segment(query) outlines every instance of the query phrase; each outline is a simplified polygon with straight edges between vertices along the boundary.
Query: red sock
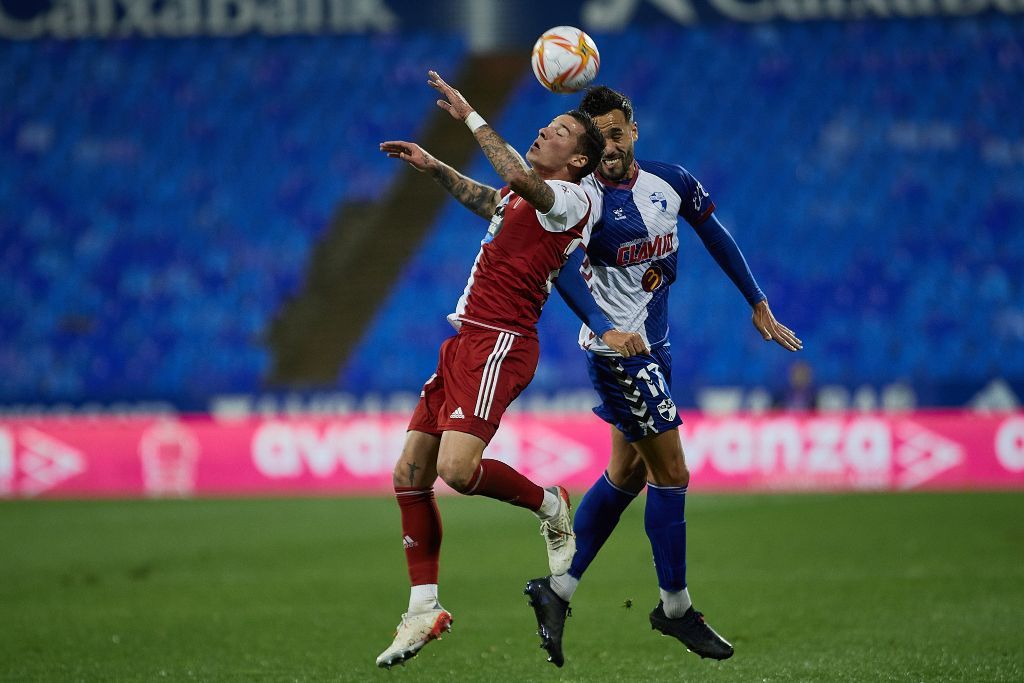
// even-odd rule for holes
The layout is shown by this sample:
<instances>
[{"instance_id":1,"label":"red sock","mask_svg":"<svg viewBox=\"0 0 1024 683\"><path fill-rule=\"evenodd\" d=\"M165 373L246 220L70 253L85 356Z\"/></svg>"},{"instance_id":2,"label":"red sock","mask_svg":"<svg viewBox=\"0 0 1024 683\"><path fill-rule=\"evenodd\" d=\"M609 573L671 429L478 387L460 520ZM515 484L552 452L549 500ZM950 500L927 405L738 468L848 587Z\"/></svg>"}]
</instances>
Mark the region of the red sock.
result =
<instances>
[{"instance_id":1,"label":"red sock","mask_svg":"<svg viewBox=\"0 0 1024 683\"><path fill-rule=\"evenodd\" d=\"M539 510L544 499L544 490L539 486L505 463L492 459L482 459L470 486L466 493L470 495L482 495L535 511Z\"/></svg>"},{"instance_id":2,"label":"red sock","mask_svg":"<svg viewBox=\"0 0 1024 683\"><path fill-rule=\"evenodd\" d=\"M397 501L400 508L403 540L411 585L437 584L440 550L442 538L442 528L440 516L432 488L396 487L395 492Z\"/></svg>"}]
</instances>

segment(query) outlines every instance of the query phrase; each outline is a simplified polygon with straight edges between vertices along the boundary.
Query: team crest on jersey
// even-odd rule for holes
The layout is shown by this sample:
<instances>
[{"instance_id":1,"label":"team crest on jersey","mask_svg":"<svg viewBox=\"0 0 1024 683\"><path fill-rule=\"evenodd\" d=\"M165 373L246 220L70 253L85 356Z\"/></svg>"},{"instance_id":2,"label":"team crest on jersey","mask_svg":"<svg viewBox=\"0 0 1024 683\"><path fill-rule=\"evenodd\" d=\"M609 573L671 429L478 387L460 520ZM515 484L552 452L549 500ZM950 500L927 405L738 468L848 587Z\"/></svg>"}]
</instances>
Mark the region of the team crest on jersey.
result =
<instances>
[{"instance_id":1,"label":"team crest on jersey","mask_svg":"<svg viewBox=\"0 0 1024 683\"><path fill-rule=\"evenodd\" d=\"M650 201L654 204L660 207L660 211L665 211L667 207L667 200L663 192L659 191L651 193L650 197Z\"/></svg>"},{"instance_id":2,"label":"team crest on jersey","mask_svg":"<svg viewBox=\"0 0 1024 683\"><path fill-rule=\"evenodd\" d=\"M657 266L650 266L641 278L641 285L645 292L652 292L661 286L664 278L661 268Z\"/></svg>"},{"instance_id":3,"label":"team crest on jersey","mask_svg":"<svg viewBox=\"0 0 1024 683\"><path fill-rule=\"evenodd\" d=\"M612 213L615 220L623 220L627 217L624 210L622 207L613 209Z\"/></svg>"},{"instance_id":4,"label":"team crest on jersey","mask_svg":"<svg viewBox=\"0 0 1024 683\"><path fill-rule=\"evenodd\" d=\"M658 404L657 409L662 418L667 421L671 421L675 419L677 413L677 409L671 398L666 398Z\"/></svg>"}]
</instances>

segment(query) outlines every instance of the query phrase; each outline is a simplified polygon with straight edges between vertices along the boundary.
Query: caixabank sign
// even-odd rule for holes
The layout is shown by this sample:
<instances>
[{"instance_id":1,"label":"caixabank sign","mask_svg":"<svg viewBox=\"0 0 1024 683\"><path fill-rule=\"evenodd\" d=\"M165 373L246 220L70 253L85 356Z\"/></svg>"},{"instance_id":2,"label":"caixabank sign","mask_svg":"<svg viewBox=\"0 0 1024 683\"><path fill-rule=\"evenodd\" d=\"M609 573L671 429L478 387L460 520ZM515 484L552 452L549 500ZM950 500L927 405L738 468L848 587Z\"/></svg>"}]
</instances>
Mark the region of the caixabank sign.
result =
<instances>
[{"instance_id":1,"label":"caixabank sign","mask_svg":"<svg viewBox=\"0 0 1024 683\"><path fill-rule=\"evenodd\" d=\"M560 24L576 25L595 32L618 31L634 24L682 26L714 21L755 22L878 19L973 15L991 12L1009 14L1024 13L1024 0L591 0L553 4L539 0L513 2L494 0L439 0L427 3L410 0L0 0L0 39L81 38L230 36L252 33L272 35L303 35L432 30L468 34L473 45L483 48L530 44L545 28Z\"/></svg>"}]
</instances>

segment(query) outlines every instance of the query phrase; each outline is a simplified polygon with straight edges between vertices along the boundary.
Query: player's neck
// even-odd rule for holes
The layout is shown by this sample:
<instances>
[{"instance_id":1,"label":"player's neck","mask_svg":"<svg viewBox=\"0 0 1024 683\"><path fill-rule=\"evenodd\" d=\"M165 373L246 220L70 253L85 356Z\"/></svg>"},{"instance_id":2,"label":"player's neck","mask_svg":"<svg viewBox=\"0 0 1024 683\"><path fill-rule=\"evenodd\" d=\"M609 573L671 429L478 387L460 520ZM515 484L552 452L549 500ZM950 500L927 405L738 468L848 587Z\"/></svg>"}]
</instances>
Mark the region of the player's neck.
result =
<instances>
[{"instance_id":1,"label":"player's neck","mask_svg":"<svg viewBox=\"0 0 1024 683\"><path fill-rule=\"evenodd\" d=\"M568 168L552 169L548 169L538 166L534 166L533 169L542 180L560 180L570 182L578 182L571 174Z\"/></svg>"}]
</instances>

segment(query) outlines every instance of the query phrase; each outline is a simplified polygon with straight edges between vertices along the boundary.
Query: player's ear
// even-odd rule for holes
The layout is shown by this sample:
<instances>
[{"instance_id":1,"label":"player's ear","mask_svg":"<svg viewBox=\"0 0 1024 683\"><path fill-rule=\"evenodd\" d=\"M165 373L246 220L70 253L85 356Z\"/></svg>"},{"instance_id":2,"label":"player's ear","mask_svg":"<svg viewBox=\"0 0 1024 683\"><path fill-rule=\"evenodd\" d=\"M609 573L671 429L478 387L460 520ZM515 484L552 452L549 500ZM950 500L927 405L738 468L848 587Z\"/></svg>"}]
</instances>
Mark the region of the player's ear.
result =
<instances>
[{"instance_id":1,"label":"player's ear","mask_svg":"<svg viewBox=\"0 0 1024 683\"><path fill-rule=\"evenodd\" d=\"M638 127L635 121L631 123L631 128L632 138L635 142L638 138Z\"/></svg>"},{"instance_id":2,"label":"player's ear","mask_svg":"<svg viewBox=\"0 0 1024 683\"><path fill-rule=\"evenodd\" d=\"M581 169L585 167L589 160L588 156L581 154L576 154L571 158L569 163L577 169Z\"/></svg>"}]
</instances>

